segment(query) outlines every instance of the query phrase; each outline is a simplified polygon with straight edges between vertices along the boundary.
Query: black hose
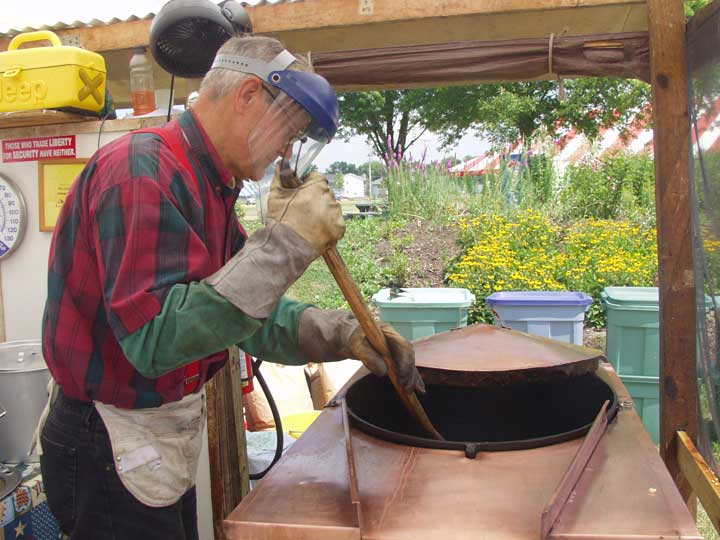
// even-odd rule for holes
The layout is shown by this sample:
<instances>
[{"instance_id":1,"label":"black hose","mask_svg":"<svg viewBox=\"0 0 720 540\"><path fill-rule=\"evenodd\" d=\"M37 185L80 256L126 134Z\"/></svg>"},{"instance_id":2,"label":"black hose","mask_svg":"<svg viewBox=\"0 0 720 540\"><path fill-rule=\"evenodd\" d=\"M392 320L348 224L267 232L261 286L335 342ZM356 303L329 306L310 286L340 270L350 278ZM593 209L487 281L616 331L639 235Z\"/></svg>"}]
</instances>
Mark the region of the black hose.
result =
<instances>
[{"instance_id":1,"label":"black hose","mask_svg":"<svg viewBox=\"0 0 720 540\"><path fill-rule=\"evenodd\" d=\"M284 445L284 438L282 424L279 412L273 397L267 384L259 369L262 362L261 360L254 360L252 364L253 373L260 385L267 400L271 410L276 429L276 449L273 459L266 469L258 473L249 473L250 480L257 480L262 479L281 457Z\"/></svg>"}]
</instances>

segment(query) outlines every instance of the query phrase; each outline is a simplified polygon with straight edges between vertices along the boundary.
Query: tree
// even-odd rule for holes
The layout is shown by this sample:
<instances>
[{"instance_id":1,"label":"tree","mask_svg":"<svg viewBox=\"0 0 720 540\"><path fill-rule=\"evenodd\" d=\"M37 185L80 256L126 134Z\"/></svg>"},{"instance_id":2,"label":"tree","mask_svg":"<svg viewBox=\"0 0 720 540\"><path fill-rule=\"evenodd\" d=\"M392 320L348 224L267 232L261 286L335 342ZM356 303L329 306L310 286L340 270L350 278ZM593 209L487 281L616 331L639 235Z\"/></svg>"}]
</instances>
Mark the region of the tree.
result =
<instances>
[{"instance_id":1,"label":"tree","mask_svg":"<svg viewBox=\"0 0 720 540\"><path fill-rule=\"evenodd\" d=\"M685 0L684 2L685 14L687 18L690 18L706 5L709 3L709 0Z\"/></svg>"},{"instance_id":2,"label":"tree","mask_svg":"<svg viewBox=\"0 0 720 540\"><path fill-rule=\"evenodd\" d=\"M390 90L347 93L339 95L341 118L340 136L346 139L354 135L366 135L376 154L387 163L393 160L401 160L405 153L422 135L428 128L421 113L420 104L433 94L431 90Z\"/></svg>"},{"instance_id":3,"label":"tree","mask_svg":"<svg viewBox=\"0 0 720 540\"><path fill-rule=\"evenodd\" d=\"M545 81L491 84L476 86L442 88L434 90L437 99L428 99L421 106L428 128L441 134L443 143L449 146L470 129L498 144L513 143L518 140L529 141L540 130L553 136L560 127L574 128L592 138L597 136L601 127L630 124L633 120L645 115L651 98L650 86L640 81L615 78L587 78L564 81L565 98L561 100L558 81ZM449 101L464 105L450 108L439 104Z\"/></svg>"},{"instance_id":4,"label":"tree","mask_svg":"<svg viewBox=\"0 0 720 540\"><path fill-rule=\"evenodd\" d=\"M370 162L371 177L374 180L385 177L387 170L386 164L382 161L375 160ZM367 175L367 164L365 164L361 170L362 175Z\"/></svg>"},{"instance_id":5,"label":"tree","mask_svg":"<svg viewBox=\"0 0 720 540\"><path fill-rule=\"evenodd\" d=\"M357 165L353 163L349 163L344 161L336 161L329 165L326 171L329 174L334 174L339 173L348 174L348 173L360 175L362 176L362 170L361 172L362 165Z\"/></svg>"},{"instance_id":6,"label":"tree","mask_svg":"<svg viewBox=\"0 0 720 540\"><path fill-rule=\"evenodd\" d=\"M409 148L428 130L438 133L444 147L451 146L468 131L474 131L498 144L513 143L519 139L529 141L540 129L552 135L561 127L572 127L592 138L597 136L601 127L629 124L634 119L644 115L650 102L650 86L640 81L615 78L584 78L564 81L565 99L560 98L558 81L539 81L428 89L380 91L342 94L339 98L341 109L341 136L345 138L358 134L367 136L376 154L385 161L402 159Z\"/></svg>"}]
</instances>

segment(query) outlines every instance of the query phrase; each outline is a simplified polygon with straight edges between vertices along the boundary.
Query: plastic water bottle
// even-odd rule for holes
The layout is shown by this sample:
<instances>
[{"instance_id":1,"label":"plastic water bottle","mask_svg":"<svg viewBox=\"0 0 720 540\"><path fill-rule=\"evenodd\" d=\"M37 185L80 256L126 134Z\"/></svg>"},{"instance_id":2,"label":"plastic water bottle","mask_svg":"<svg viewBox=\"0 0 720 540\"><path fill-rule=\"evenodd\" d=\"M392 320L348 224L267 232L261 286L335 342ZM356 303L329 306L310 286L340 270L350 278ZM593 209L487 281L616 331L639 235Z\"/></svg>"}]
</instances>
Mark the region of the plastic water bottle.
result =
<instances>
[{"instance_id":1,"label":"plastic water bottle","mask_svg":"<svg viewBox=\"0 0 720 540\"><path fill-rule=\"evenodd\" d=\"M137 116L149 113L156 109L155 92L152 68L152 64L144 47L140 47L135 49L129 65L130 69L130 81L131 97L133 109L133 115Z\"/></svg>"}]
</instances>

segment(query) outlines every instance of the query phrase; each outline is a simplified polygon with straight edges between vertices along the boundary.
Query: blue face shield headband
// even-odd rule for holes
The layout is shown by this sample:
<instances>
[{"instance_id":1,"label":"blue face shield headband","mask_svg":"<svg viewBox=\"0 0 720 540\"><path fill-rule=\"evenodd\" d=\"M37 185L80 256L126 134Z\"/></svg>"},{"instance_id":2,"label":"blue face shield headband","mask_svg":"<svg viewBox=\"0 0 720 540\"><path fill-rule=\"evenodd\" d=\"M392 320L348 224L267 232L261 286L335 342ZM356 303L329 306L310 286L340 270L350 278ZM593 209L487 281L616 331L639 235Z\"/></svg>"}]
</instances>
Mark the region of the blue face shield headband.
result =
<instances>
[{"instance_id":1,"label":"blue face shield headband","mask_svg":"<svg viewBox=\"0 0 720 540\"><path fill-rule=\"evenodd\" d=\"M297 59L290 52L284 50L269 62L230 54L218 54L211 68L227 69L256 76L272 87L283 92L306 110L310 117L310 123L307 128L306 135L311 139L328 143L334 136L338 127L339 108L336 94L326 79L314 73L287 69Z\"/></svg>"}]
</instances>

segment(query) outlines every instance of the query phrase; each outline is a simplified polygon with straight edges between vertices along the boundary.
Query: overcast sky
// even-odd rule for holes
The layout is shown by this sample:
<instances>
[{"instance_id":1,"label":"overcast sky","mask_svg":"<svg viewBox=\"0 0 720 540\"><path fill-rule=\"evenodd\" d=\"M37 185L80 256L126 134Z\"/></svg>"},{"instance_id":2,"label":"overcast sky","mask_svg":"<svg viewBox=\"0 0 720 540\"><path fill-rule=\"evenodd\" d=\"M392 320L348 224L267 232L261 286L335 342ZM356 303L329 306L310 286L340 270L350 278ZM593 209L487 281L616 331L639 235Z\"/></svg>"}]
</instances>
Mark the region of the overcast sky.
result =
<instances>
[{"instance_id":1,"label":"overcast sky","mask_svg":"<svg viewBox=\"0 0 720 540\"><path fill-rule=\"evenodd\" d=\"M454 149L447 151L441 151L437 136L427 133L409 149L414 159L419 159L427 148L426 163L448 157L455 156L462 160L467 155L477 156L485 153L490 146L487 142L472 135L468 135L462 138ZM347 142L336 140L326 147L315 160L319 170L324 171L333 161L344 161L358 164L367 162L370 153L370 149L364 137L357 136L352 138ZM373 155L369 158L374 160L378 158Z\"/></svg>"},{"instance_id":2,"label":"overcast sky","mask_svg":"<svg viewBox=\"0 0 720 540\"><path fill-rule=\"evenodd\" d=\"M125 20L133 16L143 18L152 13L156 13L165 4L167 0L125 0L112 2L100 0L35 0L29 3L25 0L0 0L2 14L0 18L0 32L6 32L10 29L39 28L43 26L54 26L60 23L72 25L77 22L87 23L93 20L98 20L107 22L113 19ZM427 147L426 161L430 161L454 155L461 159L468 155L478 155L487 150L488 145L482 140L470 135L463 138L455 149L441 153L437 137L428 133L411 147L412 156L419 157ZM358 164L367 162L370 152L364 137L354 137L348 142L337 140L332 142L318 157L316 161L320 170L324 170L333 161L344 161ZM244 0L251 5L257 4L261 0Z\"/></svg>"}]
</instances>

